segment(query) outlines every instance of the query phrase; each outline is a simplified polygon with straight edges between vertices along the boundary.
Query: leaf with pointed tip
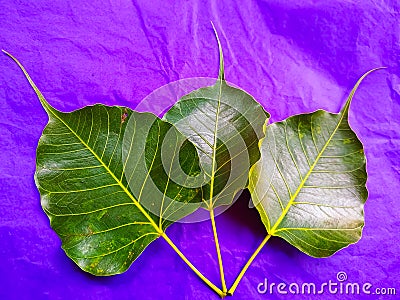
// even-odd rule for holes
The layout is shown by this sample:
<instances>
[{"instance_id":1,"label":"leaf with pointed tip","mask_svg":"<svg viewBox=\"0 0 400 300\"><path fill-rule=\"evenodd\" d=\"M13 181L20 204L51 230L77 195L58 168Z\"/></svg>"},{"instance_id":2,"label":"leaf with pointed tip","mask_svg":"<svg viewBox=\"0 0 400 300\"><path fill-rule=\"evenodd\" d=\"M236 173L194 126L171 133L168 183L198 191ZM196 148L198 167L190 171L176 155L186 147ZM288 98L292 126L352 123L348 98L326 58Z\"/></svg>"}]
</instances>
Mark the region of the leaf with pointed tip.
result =
<instances>
[{"instance_id":1,"label":"leaf with pointed tip","mask_svg":"<svg viewBox=\"0 0 400 300\"><path fill-rule=\"evenodd\" d=\"M361 77L353 89L344 107L338 115L321 110L312 113L293 116L283 121L267 126L265 139L261 143L261 158L251 170L249 188L255 205L269 234L280 237L307 254L316 257L326 257L360 239L364 222L363 209L368 193L365 185L367 178L365 158L362 145L348 123L348 112L353 95L363 79L374 70L371 70Z\"/></svg>"},{"instance_id":2,"label":"leaf with pointed tip","mask_svg":"<svg viewBox=\"0 0 400 300\"><path fill-rule=\"evenodd\" d=\"M224 72L224 63L222 49L216 30L215 32L219 48L220 62L219 77L213 86L198 89L183 97L165 114L164 119L173 124L197 147L201 162L208 182L202 187L203 199L206 207L211 208L221 205L230 204L238 191L247 187L249 168L260 158L259 141L264 135L263 128L270 116L254 98L242 90L231 86L225 81Z\"/></svg>"},{"instance_id":3,"label":"leaf with pointed tip","mask_svg":"<svg viewBox=\"0 0 400 300\"><path fill-rule=\"evenodd\" d=\"M19 65L38 96L49 117L49 121L39 141L37 151L35 180L41 195L41 204L49 218L52 227L62 240L62 246L67 255L82 269L95 275L111 275L124 272L149 244L161 235L169 224L198 208L201 202L200 189L182 186L175 182L169 182L168 172L163 168L162 153L163 140L168 135L168 152L172 163L178 163L183 171L179 178L184 183L186 177L196 176L200 173L197 152L194 146L170 124L149 113L139 113L123 107L98 105L90 106L68 113L61 112L50 106L20 63L11 54L6 53ZM150 210L143 205L141 201L146 198L141 193L150 187L162 191L152 194L158 210ZM139 170L127 166L133 160L144 174L139 174ZM158 205L166 199L173 199L166 205ZM187 202L192 202L189 210Z\"/></svg>"}]
</instances>

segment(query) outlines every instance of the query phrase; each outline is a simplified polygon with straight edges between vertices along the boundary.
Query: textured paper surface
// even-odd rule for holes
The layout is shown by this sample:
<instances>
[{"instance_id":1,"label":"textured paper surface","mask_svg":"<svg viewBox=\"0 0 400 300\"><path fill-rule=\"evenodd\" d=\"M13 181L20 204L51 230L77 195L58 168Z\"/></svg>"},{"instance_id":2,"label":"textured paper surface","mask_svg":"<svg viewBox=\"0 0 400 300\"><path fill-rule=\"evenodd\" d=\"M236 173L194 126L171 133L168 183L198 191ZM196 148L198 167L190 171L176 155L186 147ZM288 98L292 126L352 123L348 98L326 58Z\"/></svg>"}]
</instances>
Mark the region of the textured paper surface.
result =
<instances>
[{"instance_id":1,"label":"textured paper surface","mask_svg":"<svg viewBox=\"0 0 400 300\"><path fill-rule=\"evenodd\" d=\"M226 61L226 78L252 94L272 114L272 121L281 120L291 115L322 109L337 112L359 76L373 67L388 66L386 70L376 72L367 78L355 96L351 109L350 124L364 144L367 160L369 198L365 207L366 224L361 241L326 259L315 259L307 256L279 239L271 239L249 269L234 295L235 299L395 299L400 296L344 296L325 294L321 296L259 295L257 285L262 281L292 283L313 282L317 285L335 279L338 272L347 272L348 282L369 282L375 287L395 287L400 294L399 234L400 150L400 4L396 1L261 1L44 1L18 1L2 0L0 4L0 47L15 55L25 66L49 102L58 109L68 111L96 103L134 107L153 90L175 80L193 77L217 77L218 52L210 21L214 23L220 34ZM125 274L107 278L97 278L83 272L65 255L40 206L39 195L34 183L35 149L47 117L34 93L16 65L4 55L0 55L0 260L0 299L214 299L218 298L180 259L161 238L150 245ZM237 203L217 219L227 280L229 286L266 233L256 211L248 208L249 195L245 192ZM214 282L220 284L210 222L193 224L175 224L166 231L186 255Z\"/></svg>"}]
</instances>

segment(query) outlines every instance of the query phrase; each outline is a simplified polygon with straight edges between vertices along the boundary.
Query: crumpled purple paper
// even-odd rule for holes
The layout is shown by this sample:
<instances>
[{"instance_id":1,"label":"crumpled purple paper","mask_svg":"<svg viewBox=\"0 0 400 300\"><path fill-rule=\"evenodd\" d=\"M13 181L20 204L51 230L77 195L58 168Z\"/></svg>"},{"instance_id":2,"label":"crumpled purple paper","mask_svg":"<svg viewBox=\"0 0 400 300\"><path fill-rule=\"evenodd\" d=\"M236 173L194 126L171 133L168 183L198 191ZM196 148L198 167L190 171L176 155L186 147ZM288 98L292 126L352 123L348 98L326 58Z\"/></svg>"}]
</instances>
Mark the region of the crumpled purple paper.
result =
<instances>
[{"instance_id":1,"label":"crumpled purple paper","mask_svg":"<svg viewBox=\"0 0 400 300\"><path fill-rule=\"evenodd\" d=\"M346 272L349 282L372 283L373 289L394 287L400 295L399 233L400 153L400 5L398 1L383 0L347 1L198 1L63 1L20 1L2 0L0 4L0 47L15 55L25 66L49 102L58 109L68 111L96 103L134 107L147 95L160 86L182 78L217 76L218 53L210 21L214 23L220 35L225 54L226 78L252 94L272 115L272 121L278 121L294 114L310 112L320 108L337 112L357 79L367 70L381 66L389 67L371 75L363 82L352 103L350 123L364 144L367 160L369 198L365 207L366 224L361 241L326 259L311 258L279 239L271 239L249 269L232 299L396 299L400 296L360 295L356 296L335 294L305 295L259 294L256 287L267 278L269 282L297 283L312 282L317 285L335 279L338 272ZM40 206L39 194L34 184L35 148L48 118L18 67L4 55L0 55L0 198L0 299L219 299L180 259L161 238L151 244L125 274L106 278L95 277L83 272L65 255ZM219 233L227 280L229 286L266 233L256 211L248 208L249 195L245 192L236 204L216 220ZM193 224L174 224L166 231L196 266L216 284L220 285L210 222Z\"/></svg>"}]
</instances>

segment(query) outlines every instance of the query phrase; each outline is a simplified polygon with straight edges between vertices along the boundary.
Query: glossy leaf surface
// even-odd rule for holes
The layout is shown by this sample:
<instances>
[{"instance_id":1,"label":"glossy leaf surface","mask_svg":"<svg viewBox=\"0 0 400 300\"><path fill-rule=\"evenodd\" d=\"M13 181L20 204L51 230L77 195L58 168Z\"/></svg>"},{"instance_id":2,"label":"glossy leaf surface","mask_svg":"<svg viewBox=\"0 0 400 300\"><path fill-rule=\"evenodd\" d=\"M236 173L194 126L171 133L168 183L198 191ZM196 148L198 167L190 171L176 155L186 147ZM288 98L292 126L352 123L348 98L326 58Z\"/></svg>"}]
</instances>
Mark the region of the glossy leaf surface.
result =
<instances>
[{"instance_id":1,"label":"glossy leaf surface","mask_svg":"<svg viewBox=\"0 0 400 300\"><path fill-rule=\"evenodd\" d=\"M183 171L180 178L183 182L182 174L188 176L200 174L197 152L194 146L170 124L149 113L137 113L127 108L98 105L90 106L68 113L60 112L49 105L19 62L12 57L19 65L37 94L49 117L49 121L40 139L37 150L37 166L35 176L36 183L41 195L41 204L49 218L52 227L62 240L62 246L67 255L84 270L96 275L111 275L124 272L149 244L161 235L170 223L188 214L200 206L195 204L187 208L187 202L201 201L200 189L192 189L170 182L161 160L161 151L164 138L168 133L169 140L167 153L173 154L170 162L179 164ZM152 201L158 205L157 210L149 210L141 203L142 193L150 183L161 192L152 194ZM142 169L138 170L126 166L134 159L135 163L144 162ZM172 199L168 205L159 205L168 197ZM170 216L165 220L164 215Z\"/></svg>"},{"instance_id":2,"label":"glossy leaf surface","mask_svg":"<svg viewBox=\"0 0 400 300\"><path fill-rule=\"evenodd\" d=\"M231 203L236 193L240 190L247 187L248 181L248 173L251 166L260 158L259 141L264 135L263 128L270 116L253 97L242 90L231 86L225 81L223 53L220 42L217 35L219 48L220 62L219 77L214 85L196 90L183 97L165 114L164 119L175 125L197 148L206 177L207 183L202 188L203 200L206 207L210 208Z\"/></svg>"},{"instance_id":3,"label":"glossy leaf surface","mask_svg":"<svg viewBox=\"0 0 400 300\"><path fill-rule=\"evenodd\" d=\"M309 255L317 257L326 257L360 239L364 222L363 207L368 195L365 184L367 179L366 162L362 144L348 123L349 107L354 93L364 77L370 73L366 73L357 83L340 113L334 114L321 110L312 113L293 116L283 121L269 125L266 129L266 136L262 143L261 150L262 156L251 171L249 188L253 199L269 234L281 237L291 244Z\"/></svg>"}]
</instances>

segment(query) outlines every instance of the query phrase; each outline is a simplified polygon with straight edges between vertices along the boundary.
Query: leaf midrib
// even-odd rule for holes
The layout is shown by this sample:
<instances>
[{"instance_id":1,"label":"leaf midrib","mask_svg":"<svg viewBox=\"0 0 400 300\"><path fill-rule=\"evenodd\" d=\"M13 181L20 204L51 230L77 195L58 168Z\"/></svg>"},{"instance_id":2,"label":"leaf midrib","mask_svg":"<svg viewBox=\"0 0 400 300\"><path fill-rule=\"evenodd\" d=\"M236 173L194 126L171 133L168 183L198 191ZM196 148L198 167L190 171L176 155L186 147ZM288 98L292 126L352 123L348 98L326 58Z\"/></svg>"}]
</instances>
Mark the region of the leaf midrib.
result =
<instances>
[{"instance_id":1,"label":"leaf midrib","mask_svg":"<svg viewBox=\"0 0 400 300\"><path fill-rule=\"evenodd\" d=\"M285 217L301 190L304 186L308 178L312 173L319 160L326 149L329 145L333 137L336 133L342 122L349 103L346 103L344 110L340 113L341 115L339 120L334 130L318 154L315 160L311 166L309 170L300 183L297 189L290 199L284 210L282 212L280 216L271 229L269 233L274 236L277 231L276 230Z\"/></svg>"},{"instance_id":2,"label":"leaf midrib","mask_svg":"<svg viewBox=\"0 0 400 300\"><path fill-rule=\"evenodd\" d=\"M96 153L74 130L60 117L55 113L54 114L53 108L43 99L43 103L48 109L50 106L49 112L54 116L75 135L78 139L94 156L117 183L125 193L133 202L135 205L141 212L149 221L154 228L158 234L162 235L163 232L149 215L143 208L140 204L116 176Z\"/></svg>"},{"instance_id":3,"label":"leaf midrib","mask_svg":"<svg viewBox=\"0 0 400 300\"><path fill-rule=\"evenodd\" d=\"M216 115L215 121L214 134L213 148L212 159L212 170L210 184L210 189L209 204L209 209L212 210L214 205L213 200L214 195L213 195L215 176L216 171L215 168L216 162L217 142L217 138L218 126L220 110L222 93L222 86L224 82L223 78L219 75L218 81L219 83L218 100Z\"/></svg>"}]
</instances>

